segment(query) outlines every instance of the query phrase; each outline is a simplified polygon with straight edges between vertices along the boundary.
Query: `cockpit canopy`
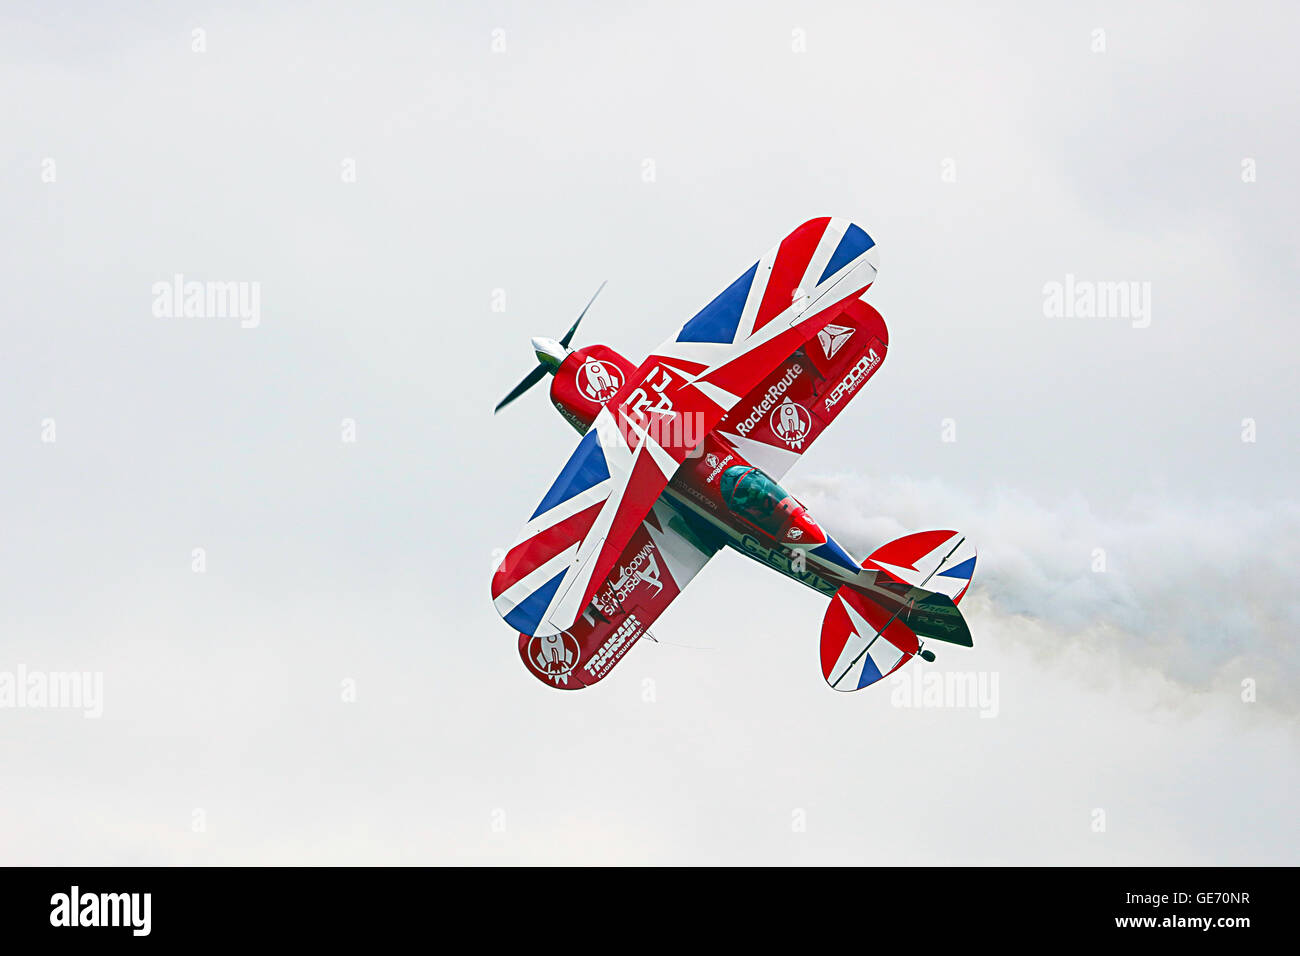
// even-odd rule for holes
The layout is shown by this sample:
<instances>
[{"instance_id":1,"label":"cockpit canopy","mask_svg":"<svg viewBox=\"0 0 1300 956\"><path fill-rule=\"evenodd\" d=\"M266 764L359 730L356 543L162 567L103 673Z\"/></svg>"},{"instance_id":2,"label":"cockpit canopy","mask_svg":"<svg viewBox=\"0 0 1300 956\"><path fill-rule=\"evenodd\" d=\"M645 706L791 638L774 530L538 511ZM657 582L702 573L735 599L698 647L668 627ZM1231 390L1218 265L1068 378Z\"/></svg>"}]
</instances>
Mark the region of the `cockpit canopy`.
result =
<instances>
[{"instance_id":1,"label":"cockpit canopy","mask_svg":"<svg viewBox=\"0 0 1300 956\"><path fill-rule=\"evenodd\" d=\"M719 478L719 491L728 508L744 517L772 535L778 535L790 515L790 507L781 507L782 502L788 499L793 503L792 496L760 469L745 464L726 469Z\"/></svg>"}]
</instances>

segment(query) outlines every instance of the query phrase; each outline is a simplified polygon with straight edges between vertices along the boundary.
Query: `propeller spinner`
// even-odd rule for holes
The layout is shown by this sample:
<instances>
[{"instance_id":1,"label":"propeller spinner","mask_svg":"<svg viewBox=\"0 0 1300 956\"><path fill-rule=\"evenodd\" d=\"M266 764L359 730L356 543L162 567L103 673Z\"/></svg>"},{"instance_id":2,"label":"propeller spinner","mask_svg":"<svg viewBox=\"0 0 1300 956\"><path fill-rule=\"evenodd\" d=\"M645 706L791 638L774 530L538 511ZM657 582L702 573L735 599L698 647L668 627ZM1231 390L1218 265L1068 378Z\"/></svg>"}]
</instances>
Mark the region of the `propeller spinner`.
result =
<instances>
[{"instance_id":1,"label":"propeller spinner","mask_svg":"<svg viewBox=\"0 0 1300 956\"><path fill-rule=\"evenodd\" d=\"M554 373L570 352L569 346L583 318L606 283L603 281L571 327L559 341L543 337L532 338L531 344L540 363L494 408L494 414L526 392L548 373Z\"/></svg>"}]
</instances>

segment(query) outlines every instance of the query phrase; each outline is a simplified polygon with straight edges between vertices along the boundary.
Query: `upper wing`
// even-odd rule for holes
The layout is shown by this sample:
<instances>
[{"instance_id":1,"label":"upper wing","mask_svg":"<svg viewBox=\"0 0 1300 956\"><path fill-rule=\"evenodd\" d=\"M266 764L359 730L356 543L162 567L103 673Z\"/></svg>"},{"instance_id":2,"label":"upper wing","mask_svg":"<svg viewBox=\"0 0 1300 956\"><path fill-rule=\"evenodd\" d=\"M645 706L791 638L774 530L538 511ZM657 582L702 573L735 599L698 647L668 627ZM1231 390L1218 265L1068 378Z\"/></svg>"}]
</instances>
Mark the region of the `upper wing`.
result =
<instances>
[{"instance_id":1,"label":"upper wing","mask_svg":"<svg viewBox=\"0 0 1300 956\"><path fill-rule=\"evenodd\" d=\"M883 318L874 308L857 298L843 302L815 337L799 348L756 386L718 425L718 432L748 460L778 481L792 467L878 370L886 357L889 336Z\"/></svg>"},{"instance_id":2,"label":"upper wing","mask_svg":"<svg viewBox=\"0 0 1300 956\"><path fill-rule=\"evenodd\" d=\"M804 223L773 248L650 356L643 369L659 363L683 377L685 387L707 398L726 413L755 385L831 319L830 310L844 300L859 297L875 282L878 258L874 240L860 227L844 219L824 217Z\"/></svg>"},{"instance_id":3,"label":"upper wing","mask_svg":"<svg viewBox=\"0 0 1300 956\"><path fill-rule=\"evenodd\" d=\"M684 459L747 392L827 323L843 300L860 296L875 281L876 244L861 228L843 219L821 218L801 225L727 288L647 359L600 414L504 559L493 581L494 604L509 624L530 635L551 636L571 627L584 611L636 529Z\"/></svg>"},{"instance_id":4,"label":"upper wing","mask_svg":"<svg viewBox=\"0 0 1300 956\"><path fill-rule=\"evenodd\" d=\"M569 629L550 636L519 635L519 652L527 667L540 681L560 689L580 689L603 679L701 569L722 545L706 528L692 527L662 497L646 517L595 594L592 604Z\"/></svg>"}]
</instances>

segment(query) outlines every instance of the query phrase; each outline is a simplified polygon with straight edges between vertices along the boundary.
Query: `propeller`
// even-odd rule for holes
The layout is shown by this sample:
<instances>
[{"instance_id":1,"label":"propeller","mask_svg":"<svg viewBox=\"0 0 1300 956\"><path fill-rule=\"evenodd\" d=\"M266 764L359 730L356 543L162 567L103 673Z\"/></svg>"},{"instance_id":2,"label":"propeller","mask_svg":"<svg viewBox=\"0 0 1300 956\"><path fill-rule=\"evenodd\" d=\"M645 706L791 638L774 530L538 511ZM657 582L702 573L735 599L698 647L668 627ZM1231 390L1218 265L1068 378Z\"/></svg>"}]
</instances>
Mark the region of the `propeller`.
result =
<instances>
[{"instance_id":1,"label":"propeller","mask_svg":"<svg viewBox=\"0 0 1300 956\"><path fill-rule=\"evenodd\" d=\"M545 376L548 372L553 373L570 351L569 346L581 322L608 280L602 282L571 327L558 342L543 338L535 338L531 341L540 363L494 408L494 414L526 392Z\"/></svg>"}]
</instances>

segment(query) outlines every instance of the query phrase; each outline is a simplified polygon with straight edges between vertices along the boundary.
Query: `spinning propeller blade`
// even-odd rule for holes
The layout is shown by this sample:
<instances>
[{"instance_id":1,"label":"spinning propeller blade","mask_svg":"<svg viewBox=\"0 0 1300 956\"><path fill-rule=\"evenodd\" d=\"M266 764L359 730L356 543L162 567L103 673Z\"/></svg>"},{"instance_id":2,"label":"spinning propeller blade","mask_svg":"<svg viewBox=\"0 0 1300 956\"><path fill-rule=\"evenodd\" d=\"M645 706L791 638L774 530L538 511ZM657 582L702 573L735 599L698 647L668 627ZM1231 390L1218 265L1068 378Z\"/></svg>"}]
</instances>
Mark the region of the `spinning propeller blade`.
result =
<instances>
[{"instance_id":1,"label":"spinning propeller blade","mask_svg":"<svg viewBox=\"0 0 1300 956\"><path fill-rule=\"evenodd\" d=\"M545 376L546 372L553 372L557 366L543 360L504 398L498 404L494 410L494 414L526 392ZM608 280L602 282L573 324L558 344L565 353L581 322ZM539 343L550 340L533 340ZM557 343L550 342L552 347ZM552 356L547 351L546 356Z\"/></svg>"},{"instance_id":2,"label":"spinning propeller blade","mask_svg":"<svg viewBox=\"0 0 1300 956\"><path fill-rule=\"evenodd\" d=\"M604 280L600 285L580 314L575 322L565 335L560 341L561 345L567 347L572 339L577 329L583 318L608 280Z\"/></svg>"},{"instance_id":3,"label":"spinning propeller blade","mask_svg":"<svg viewBox=\"0 0 1300 956\"><path fill-rule=\"evenodd\" d=\"M494 410L494 414L523 394L544 377L549 368L546 364L542 363L536 366L509 394L498 403Z\"/></svg>"}]
</instances>

